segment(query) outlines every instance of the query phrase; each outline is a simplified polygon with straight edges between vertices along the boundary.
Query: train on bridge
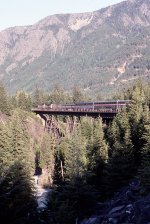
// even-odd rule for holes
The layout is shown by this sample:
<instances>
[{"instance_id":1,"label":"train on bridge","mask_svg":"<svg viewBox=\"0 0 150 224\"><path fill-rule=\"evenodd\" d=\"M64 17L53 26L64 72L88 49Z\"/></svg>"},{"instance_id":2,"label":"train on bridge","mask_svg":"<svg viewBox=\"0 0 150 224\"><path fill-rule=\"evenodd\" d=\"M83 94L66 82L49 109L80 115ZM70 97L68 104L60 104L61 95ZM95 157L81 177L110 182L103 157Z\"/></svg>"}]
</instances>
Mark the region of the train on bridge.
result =
<instances>
[{"instance_id":1,"label":"train on bridge","mask_svg":"<svg viewBox=\"0 0 150 224\"><path fill-rule=\"evenodd\" d=\"M118 112L122 110L132 101L129 100L113 100L109 101L102 101L86 102L82 102L70 104L55 104L45 105L47 104L42 105L38 105L38 109L43 110L49 110L53 111L57 110L64 111L94 111L111 112Z\"/></svg>"}]
</instances>

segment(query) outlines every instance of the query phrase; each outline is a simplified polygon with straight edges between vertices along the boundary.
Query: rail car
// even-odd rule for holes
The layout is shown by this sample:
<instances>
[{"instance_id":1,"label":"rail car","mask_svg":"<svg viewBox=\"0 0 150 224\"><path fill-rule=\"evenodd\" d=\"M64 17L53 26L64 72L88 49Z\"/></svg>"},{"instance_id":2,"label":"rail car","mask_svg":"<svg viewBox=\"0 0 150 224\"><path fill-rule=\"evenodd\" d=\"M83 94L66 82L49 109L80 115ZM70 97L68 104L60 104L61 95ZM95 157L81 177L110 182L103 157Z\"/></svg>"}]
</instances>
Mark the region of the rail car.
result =
<instances>
[{"instance_id":1,"label":"rail car","mask_svg":"<svg viewBox=\"0 0 150 224\"><path fill-rule=\"evenodd\" d=\"M98 103L105 104L111 104L109 103L113 104L120 103L127 104L125 103L130 103L130 100L109 100L107 101L101 101L87 102L79 102L74 104L77 105L87 105L95 103L98 104Z\"/></svg>"},{"instance_id":2,"label":"rail car","mask_svg":"<svg viewBox=\"0 0 150 224\"><path fill-rule=\"evenodd\" d=\"M66 108L79 109L81 108L97 110L104 109L110 109L114 111L117 110L117 111L122 109L128 105L131 101L129 100L115 100L111 101L103 101L87 102L81 102L73 104L61 105Z\"/></svg>"},{"instance_id":3,"label":"rail car","mask_svg":"<svg viewBox=\"0 0 150 224\"><path fill-rule=\"evenodd\" d=\"M119 111L126 107L130 102L130 100L113 100L111 101L104 101L86 102L82 102L71 104L61 104L39 105L38 107L39 109L50 110L61 110L66 111L64 110L71 111L81 111L85 110L94 111Z\"/></svg>"}]
</instances>

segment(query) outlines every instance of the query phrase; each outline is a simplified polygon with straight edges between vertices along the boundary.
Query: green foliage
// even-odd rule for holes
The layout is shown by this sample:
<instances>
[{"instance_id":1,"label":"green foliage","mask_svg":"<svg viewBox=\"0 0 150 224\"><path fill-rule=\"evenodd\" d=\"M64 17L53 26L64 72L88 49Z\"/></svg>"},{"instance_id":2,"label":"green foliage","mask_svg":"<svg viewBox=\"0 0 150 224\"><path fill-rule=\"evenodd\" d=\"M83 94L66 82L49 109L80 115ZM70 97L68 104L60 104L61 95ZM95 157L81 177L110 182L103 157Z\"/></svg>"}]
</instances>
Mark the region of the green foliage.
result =
<instances>
[{"instance_id":1,"label":"green foliage","mask_svg":"<svg viewBox=\"0 0 150 224\"><path fill-rule=\"evenodd\" d=\"M104 10L96 12L95 16L90 25L91 26L85 26L75 32L68 30L69 15L56 16L59 21L61 18L62 29L64 29L64 33L67 33L69 41L61 42L57 36L57 32L60 28L60 24L56 24L48 28L43 26L42 28L47 35L45 36L49 36L49 32L54 32L54 39L57 37L60 44L55 52L53 50L47 49L47 45L43 44L41 45L45 46L41 55L28 64L27 61L28 56L18 63L17 67L9 71L3 78L9 87L11 92L15 92L19 89L24 89L27 91L32 92L35 85L39 86L41 89L52 90L58 83L66 89L71 90L74 85L79 85L86 91L90 93L97 94L100 90L103 96L107 96L111 97L112 93L129 85L140 76L147 81L149 78L150 65L149 60L150 50L149 26L145 25L148 23L148 16L147 11L144 18L140 12L140 5L133 7L133 4L122 4L115 9L110 16L110 18L105 20L103 17ZM3 74L8 67L16 61L11 58L8 58L1 67L1 74ZM124 14L128 15L129 20L134 22L132 27L128 26L122 18ZM139 17L141 23L137 26L136 22L132 19ZM124 73L121 75L119 68L125 69ZM99 23L100 17L103 21L100 27ZM116 80L112 86L112 80ZM44 39L42 37L41 42L43 43ZM133 8L137 8L137 10L133 10ZM10 84L10 76L12 78Z\"/></svg>"},{"instance_id":2,"label":"green foliage","mask_svg":"<svg viewBox=\"0 0 150 224\"><path fill-rule=\"evenodd\" d=\"M100 189L103 186L102 181L104 169L107 163L108 157L108 147L105 140L103 127L101 119L93 119L92 123L91 124L91 130L90 128L91 133L90 138L87 138L87 154L88 162L87 179L90 184L95 185Z\"/></svg>"},{"instance_id":3,"label":"green foliage","mask_svg":"<svg viewBox=\"0 0 150 224\"><path fill-rule=\"evenodd\" d=\"M89 216L93 210L94 206L96 202L96 197L97 193L94 188L90 186L80 178L78 178L72 183L63 185L55 189L50 197L50 200L48 206L51 212L52 219L50 223L60 224L74 224L76 220L80 221L79 220L84 217Z\"/></svg>"},{"instance_id":4,"label":"green foliage","mask_svg":"<svg viewBox=\"0 0 150 224\"><path fill-rule=\"evenodd\" d=\"M73 181L78 177L83 177L86 171L87 167L87 155L86 146L86 142L82 135L81 134L79 128L78 131L77 130L75 134L74 132L74 136L72 136L69 142L69 145L68 150L65 157L66 173L66 177L72 180Z\"/></svg>"},{"instance_id":5,"label":"green foliage","mask_svg":"<svg viewBox=\"0 0 150 224\"><path fill-rule=\"evenodd\" d=\"M12 140L12 146L11 144L12 150L12 155L14 159L17 158L21 160L22 161L28 161L27 157L29 148L29 137L25 127L23 123L24 122L21 117L19 111L15 110L17 111L14 111L9 125L10 125L10 127L12 135L11 142Z\"/></svg>"},{"instance_id":6,"label":"green foliage","mask_svg":"<svg viewBox=\"0 0 150 224\"><path fill-rule=\"evenodd\" d=\"M1 174L2 176L4 171L5 173L5 171L13 161L14 159L12 155L12 145L11 132L8 126L7 126L1 122L0 125L0 164Z\"/></svg>"},{"instance_id":7,"label":"green foliage","mask_svg":"<svg viewBox=\"0 0 150 224\"><path fill-rule=\"evenodd\" d=\"M142 160L141 165L139 169L139 174L138 176L140 180L142 185L144 188L145 193L149 193L150 191L150 117L149 115L149 120L145 126L145 130L142 137L145 141L144 148L143 146L142 153Z\"/></svg>"},{"instance_id":8,"label":"green foliage","mask_svg":"<svg viewBox=\"0 0 150 224\"><path fill-rule=\"evenodd\" d=\"M23 91L19 92L18 91L15 97L15 103L14 107L15 106L23 110L25 110L30 111L32 106L32 103L30 95Z\"/></svg>"},{"instance_id":9,"label":"green foliage","mask_svg":"<svg viewBox=\"0 0 150 224\"><path fill-rule=\"evenodd\" d=\"M35 106L35 107L44 103L43 91L41 90L36 86L36 88L33 95L33 106Z\"/></svg>"},{"instance_id":10,"label":"green foliage","mask_svg":"<svg viewBox=\"0 0 150 224\"><path fill-rule=\"evenodd\" d=\"M149 135L148 131L150 115L149 112L149 106L147 106L149 101L149 97L147 93L149 92L149 86L144 86L138 81L133 87L126 92L124 98L127 99L131 99L131 104L127 107L125 111L118 114L112 123L108 130L107 137L108 138L110 155L106 171L106 184L108 187L108 194L121 187L128 183L133 176L135 175L139 169L139 178L143 185L149 185L149 153L146 153L145 149L149 147L148 144ZM108 182L111 182L111 185L109 186Z\"/></svg>"},{"instance_id":11,"label":"green foliage","mask_svg":"<svg viewBox=\"0 0 150 224\"><path fill-rule=\"evenodd\" d=\"M72 101L73 103L82 102L84 101L84 95L82 93L81 89L78 87L74 87L73 90L72 97Z\"/></svg>"},{"instance_id":12,"label":"green foliage","mask_svg":"<svg viewBox=\"0 0 150 224\"><path fill-rule=\"evenodd\" d=\"M134 150L133 145L131 139L131 131L128 116L129 115L125 112L121 112L121 113L117 115L112 124L113 125L109 127L108 134L108 140L110 143L110 155L106 169L106 173L107 179L106 177L107 193L108 195L112 193L116 190L128 183L135 173L135 165ZM108 184L111 183L111 185Z\"/></svg>"},{"instance_id":13,"label":"green foliage","mask_svg":"<svg viewBox=\"0 0 150 224\"><path fill-rule=\"evenodd\" d=\"M45 170L46 169L47 174L48 178L48 182L47 185L48 183L51 187L53 183L54 169L54 164L56 149L56 142L55 137L51 134L46 133L43 138L41 144L41 154L42 166Z\"/></svg>"},{"instance_id":14,"label":"green foliage","mask_svg":"<svg viewBox=\"0 0 150 224\"><path fill-rule=\"evenodd\" d=\"M143 86L143 84L139 81L138 81L129 92L130 92L131 105L129 106L128 110L128 114L130 123L131 131L131 139L134 146L135 156L135 160L137 165L140 165L141 157L141 149L143 148L144 140L142 137L145 123L149 116L149 109L147 105L148 103L148 97L147 90L149 90L149 86L147 85Z\"/></svg>"},{"instance_id":15,"label":"green foliage","mask_svg":"<svg viewBox=\"0 0 150 224\"><path fill-rule=\"evenodd\" d=\"M93 150L96 152L94 152L95 156L95 161L97 160L101 160L105 162L107 162L108 156L108 148L105 140L103 128L102 121L103 120L99 119L98 120L94 122L93 138L93 142L94 148Z\"/></svg>"},{"instance_id":16,"label":"green foliage","mask_svg":"<svg viewBox=\"0 0 150 224\"><path fill-rule=\"evenodd\" d=\"M16 161L5 173L0 179L0 215L1 223L10 224L8 223L17 224L23 223L26 224L33 223L33 220L31 223L31 220L36 212L36 203L34 195L34 190L30 175L29 176L29 171L27 168L26 164L21 164L20 162Z\"/></svg>"},{"instance_id":17,"label":"green foliage","mask_svg":"<svg viewBox=\"0 0 150 224\"><path fill-rule=\"evenodd\" d=\"M11 107L10 109L9 97L8 99L7 94L4 86L1 82L0 85L0 111L5 114L9 115L10 113L10 111Z\"/></svg>"},{"instance_id":18,"label":"green foliage","mask_svg":"<svg viewBox=\"0 0 150 224\"><path fill-rule=\"evenodd\" d=\"M49 133L43 132L39 134L37 139L33 134L33 140L28 127L28 120L36 118L27 111L30 107L25 99L27 95L23 92L18 93L14 98L14 107L20 107L11 111L11 116L2 115L0 125L0 196L2 200L0 200L0 218L3 217L6 224L9 223L9 218L11 218L13 224L28 223L33 219L33 223L37 223L31 213L35 215L35 205L34 191L30 177L31 173L41 175L46 173L48 186L57 186L53 191L52 195L48 197L48 213L46 223L65 224L70 224L91 214L92 208L96 202L95 197L100 200L104 200L111 195L121 187L129 183L130 180L138 176L145 193L149 193L150 188L150 111L149 113L150 103L149 87L137 82L134 86L122 94L123 99L131 99L131 104L121 111L108 126L102 122L101 117L97 119L86 117L80 119L59 117L55 120L55 124L59 129L62 136L56 138L55 128ZM85 97L79 89L74 90L73 96L68 95L64 90L59 87L55 87L54 91L49 94L43 92L37 88L33 97L35 106L44 102L57 103L69 102L70 99L74 99L74 102L82 101ZM7 211L10 216L6 217ZM35 173L32 169L35 168Z\"/></svg>"},{"instance_id":19,"label":"green foliage","mask_svg":"<svg viewBox=\"0 0 150 224\"><path fill-rule=\"evenodd\" d=\"M57 85L56 85L53 90L50 94L48 98L48 100L50 103L63 104L70 102L71 102L71 97L68 93L64 91L64 89Z\"/></svg>"}]
</instances>

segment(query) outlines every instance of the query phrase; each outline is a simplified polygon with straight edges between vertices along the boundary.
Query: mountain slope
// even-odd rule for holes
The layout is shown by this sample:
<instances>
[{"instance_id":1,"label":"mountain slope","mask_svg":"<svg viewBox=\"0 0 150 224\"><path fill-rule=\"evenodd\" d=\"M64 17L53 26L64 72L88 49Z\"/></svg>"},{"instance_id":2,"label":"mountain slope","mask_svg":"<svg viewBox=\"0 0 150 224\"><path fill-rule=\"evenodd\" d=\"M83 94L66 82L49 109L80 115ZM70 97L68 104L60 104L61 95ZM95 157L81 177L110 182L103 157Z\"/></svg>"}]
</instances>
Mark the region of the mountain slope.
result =
<instances>
[{"instance_id":1,"label":"mountain slope","mask_svg":"<svg viewBox=\"0 0 150 224\"><path fill-rule=\"evenodd\" d=\"M56 84L60 84L66 89L70 89L75 85L79 85L87 91L96 92L100 90L104 92L112 91L117 88L125 84L142 76L146 80L150 78L150 0L129 0L100 10L95 12L75 14L57 15L47 17L32 26L10 28L0 32L0 77L6 84L11 93L13 93L21 88L31 92L36 85L49 90Z\"/></svg>"}]
</instances>

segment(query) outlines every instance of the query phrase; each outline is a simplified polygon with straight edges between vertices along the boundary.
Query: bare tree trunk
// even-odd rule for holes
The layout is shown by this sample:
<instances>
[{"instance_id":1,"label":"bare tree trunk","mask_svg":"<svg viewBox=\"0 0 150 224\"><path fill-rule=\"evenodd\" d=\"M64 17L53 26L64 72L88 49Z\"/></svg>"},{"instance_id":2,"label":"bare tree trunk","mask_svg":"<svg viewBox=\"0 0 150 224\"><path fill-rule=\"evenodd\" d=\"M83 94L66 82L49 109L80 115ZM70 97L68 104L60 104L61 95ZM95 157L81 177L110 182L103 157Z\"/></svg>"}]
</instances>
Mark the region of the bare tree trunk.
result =
<instances>
[{"instance_id":1,"label":"bare tree trunk","mask_svg":"<svg viewBox=\"0 0 150 224\"><path fill-rule=\"evenodd\" d=\"M64 174L62 161L61 159L60 163L61 169L61 175L63 182L64 180Z\"/></svg>"}]
</instances>

